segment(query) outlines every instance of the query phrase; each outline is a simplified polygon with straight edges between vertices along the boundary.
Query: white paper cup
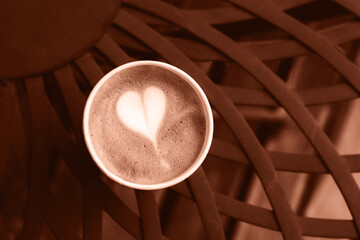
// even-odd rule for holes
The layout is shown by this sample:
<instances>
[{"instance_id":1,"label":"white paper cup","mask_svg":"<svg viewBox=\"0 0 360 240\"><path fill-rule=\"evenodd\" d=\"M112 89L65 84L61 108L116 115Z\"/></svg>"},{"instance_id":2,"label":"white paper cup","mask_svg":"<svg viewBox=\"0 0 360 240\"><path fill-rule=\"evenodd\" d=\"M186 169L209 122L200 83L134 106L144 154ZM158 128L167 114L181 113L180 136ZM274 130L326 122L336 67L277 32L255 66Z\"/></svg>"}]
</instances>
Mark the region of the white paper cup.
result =
<instances>
[{"instance_id":1,"label":"white paper cup","mask_svg":"<svg viewBox=\"0 0 360 240\"><path fill-rule=\"evenodd\" d=\"M208 100L205 94L195 80L182 70L169 64L157 61L135 61L120 66L107 73L97 84L93 89L88 98L85 107L83 117L83 131L86 145L93 159L100 169L111 179L121 184L132 188L146 190L162 189L176 184L184 180L194 173L201 165L208 153L213 137L213 117L211 108ZM105 165L94 149L89 133L89 114L92 103L98 92L101 87L102 86L117 73L129 68L136 66L141 66L144 65L150 65L160 67L171 71L179 76L191 86L197 94L202 104L206 119L206 126L205 139L201 151L190 167L178 176L169 180L160 183L152 184L144 184L132 182L123 179L108 169Z\"/></svg>"}]
</instances>

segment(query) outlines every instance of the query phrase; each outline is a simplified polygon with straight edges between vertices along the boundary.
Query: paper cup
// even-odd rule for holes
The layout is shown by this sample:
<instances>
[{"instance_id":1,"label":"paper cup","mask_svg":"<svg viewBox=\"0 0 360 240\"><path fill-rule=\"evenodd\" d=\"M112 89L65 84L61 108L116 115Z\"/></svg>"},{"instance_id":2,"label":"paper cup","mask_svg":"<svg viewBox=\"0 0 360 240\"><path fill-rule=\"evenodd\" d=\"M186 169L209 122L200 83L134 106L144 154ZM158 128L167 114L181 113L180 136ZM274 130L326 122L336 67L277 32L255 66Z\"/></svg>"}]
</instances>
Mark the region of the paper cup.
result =
<instances>
[{"instance_id":1,"label":"paper cup","mask_svg":"<svg viewBox=\"0 0 360 240\"><path fill-rule=\"evenodd\" d=\"M83 129L85 141L88 149L93 159L102 172L106 174L110 178L118 183L132 188L146 190L162 189L176 184L184 180L194 173L200 166L203 162L208 153L213 137L213 117L211 108L208 100L205 94L195 80L186 73L178 68L166 63L155 61L135 61L120 66L107 73L97 84L93 89L88 98L85 106L83 118ZM123 179L107 168L95 150L89 134L89 114L94 99L102 86L117 73L129 68L137 66L143 66L145 65L150 65L159 67L171 71L179 76L190 85L197 94L202 104L206 119L206 126L205 137L202 148L196 159L194 159L193 164L186 170L178 176L164 182L153 184L144 184L133 182Z\"/></svg>"}]
</instances>

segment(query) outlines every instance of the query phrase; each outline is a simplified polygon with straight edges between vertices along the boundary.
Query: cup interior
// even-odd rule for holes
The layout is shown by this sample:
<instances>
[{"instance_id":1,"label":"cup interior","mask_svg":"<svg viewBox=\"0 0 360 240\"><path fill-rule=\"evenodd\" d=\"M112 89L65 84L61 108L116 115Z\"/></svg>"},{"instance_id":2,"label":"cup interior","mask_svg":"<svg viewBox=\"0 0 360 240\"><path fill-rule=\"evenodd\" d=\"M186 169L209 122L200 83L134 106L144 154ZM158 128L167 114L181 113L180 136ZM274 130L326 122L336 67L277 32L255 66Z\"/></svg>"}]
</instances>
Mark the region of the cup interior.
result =
<instances>
[{"instance_id":1,"label":"cup interior","mask_svg":"<svg viewBox=\"0 0 360 240\"><path fill-rule=\"evenodd\" d=\"M161 62L148 60L146 61L137 61L124 64L114 69L105 75L96 85L91 92L86 103L83 116L83 131L86 145L93 159L100 169L109 177L113 180L121 184L132 188L146 190L151 190L165 188L176 184L186 179L198 169L204 160L210 148L213 136L213 117L211 108L208 100L204 92L194 79L186 73L178 68L169 64ZM100 157L99 157L94 149L89 133L89 114L92 103L97 94L97 93L102 86L117 73L126 69L137 66L144 66L146 65L151 65L163 68L164 69L169 70L179 76L191 86L198 96L201 101L206 120L206 126L205 139L201 150L197 158L190 167L177 177L160 183L152 184L141 184L125 180L120 177L108 169L103 163Z\"/></svg>"}]
</instances>

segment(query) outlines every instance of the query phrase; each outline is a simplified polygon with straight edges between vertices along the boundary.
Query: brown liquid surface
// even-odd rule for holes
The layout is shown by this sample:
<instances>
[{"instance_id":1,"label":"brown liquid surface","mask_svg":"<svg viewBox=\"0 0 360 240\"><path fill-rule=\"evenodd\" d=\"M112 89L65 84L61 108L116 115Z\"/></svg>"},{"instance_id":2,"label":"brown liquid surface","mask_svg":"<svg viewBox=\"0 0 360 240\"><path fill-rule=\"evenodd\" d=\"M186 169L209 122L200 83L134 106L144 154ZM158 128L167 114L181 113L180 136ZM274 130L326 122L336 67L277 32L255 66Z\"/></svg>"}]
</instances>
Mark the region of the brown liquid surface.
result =
<instances>
[{"instance_id":1,"label":"brown liquid surface","mask_svg":"<svg viewBox=\"0 0 360 240\"><path fill-rule=\"evenodd\" d=\"M179 176L193 164L203 147L205 137L206 119L201 101L191 86L175 73L157 66L146 65L131 67L116 74L100 88L90 108L89 123L90 138L95 151L107 169L126 181L142 184L154 184L163 182ZM116 106L119 98L129 91L135 91L141 96L148 87L155 87L163 91L166 101L165 113L156 133L156 144L146 136L129 128L120 119L117 113Z\"/></svg>"}]
</instances>

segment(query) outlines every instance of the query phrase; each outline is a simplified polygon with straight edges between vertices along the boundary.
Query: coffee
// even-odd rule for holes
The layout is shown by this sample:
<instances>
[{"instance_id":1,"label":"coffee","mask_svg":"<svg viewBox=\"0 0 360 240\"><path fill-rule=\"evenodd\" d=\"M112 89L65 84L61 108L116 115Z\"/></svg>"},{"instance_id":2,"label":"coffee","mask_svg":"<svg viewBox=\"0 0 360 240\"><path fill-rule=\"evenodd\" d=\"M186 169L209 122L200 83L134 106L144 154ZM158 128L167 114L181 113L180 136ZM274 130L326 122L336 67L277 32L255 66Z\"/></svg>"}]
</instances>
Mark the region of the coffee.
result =
<instances>
[{"instance_id":1,"label":"coffee","mask_svg":"<svg viewBox=\"0 0 360 240\"><path fill-rule=\"evenodd\" d=\"M92 101L89 111L88 126L89 140L95 153L106 169L125 181L140 184L157 184L177 177L190 168L197 159L203 148L206 136L206 121L205 110L198 93L194 91L193 87L173 70L150 64L149 65L133 66L113 74L98 90Z\"/></svg>"}]
</instances>

